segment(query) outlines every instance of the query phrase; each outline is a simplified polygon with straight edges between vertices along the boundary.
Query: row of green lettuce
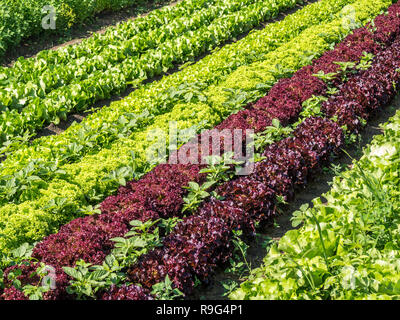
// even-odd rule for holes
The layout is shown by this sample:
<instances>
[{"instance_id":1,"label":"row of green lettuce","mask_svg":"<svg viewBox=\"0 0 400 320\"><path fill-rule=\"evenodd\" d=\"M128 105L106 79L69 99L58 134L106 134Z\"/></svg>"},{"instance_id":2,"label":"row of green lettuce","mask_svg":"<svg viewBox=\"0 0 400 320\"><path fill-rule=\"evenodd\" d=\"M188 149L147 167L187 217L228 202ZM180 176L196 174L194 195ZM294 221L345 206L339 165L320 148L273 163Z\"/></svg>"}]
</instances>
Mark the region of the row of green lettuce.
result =
<instances>
[{"instance_id":1,"label":"row of green lettuce","mask_svg":"<svg viewBox=\"0 0 400 320\"><path fill-rule=\"evenodd\" d=\"M125 90L128 85L134 88L139 87L144 81L169 71L177 65L193 60L202 54L250 30L264 21L279 14L283 10L294 6L299 0L230 0L219 1L205 9L184 18L181 24L173 25L174 30L169 37L164 37L165 31L161 30L155 34L144 35L138 42L151 43L153 38L160 38L153 46L146 50L134 49L136 42L130 40L121 44L123 48L116 46L108 46L103 56L80 58L74 61L70 66L61 67L65 72L55 70L40 77L36 83L21 84L17 81L4 88L3 105L4 111L0 113L0 141L7 144L24 135L34 134L46 124L53 123L58 124L61 118L65 120L72 111L83 111L93 106L95 102L106 99ZM60 74L62 81L58 79L53 80L54 75Z\"/></svg>"},{"instance_id":2,"label":"row of green lettuce","mask_svg":"<svg viewBox=\"0 0 400 320\"><path fill-rule=\"evenodd\" d=\"M304 222L300 229L288 231L270 250L264 260L263 267L253 270L249 280L241 284L240 288L230 295L230 299L394 299L400 299L400 231L400 175L400 111L383 126L384 134L376 136L370 145L364 151L360 161L353 161L353 168L335 177L330 191L313 200L313 209L304 204L293 216L293 225Z\"/></svg>"},{"instance_id":3,"label":"row of green lettuce","mask_svg":"<svg viewBox=\"0 0 400 320\"><path fill-rule=\"evenodd\" d=\"M26 59L21 56L12 67L4 67L0 69L4 89L11 91L7 97L3 91L0 100L3 104L11 97L16 100L29 95L20 90L22 86L28 84L33 87L31 95L39 95L40 79L45 83L47 93L52 89L67 84L76 78L71 79L71 70L75 70L78 79L83 76L83 71L90 72L100 69L105 70L104 66L120 63L123 56L137 55L146 51L151 48L155 48L164 41L168 40L188 30L199 27L198 25L205 21L211 22L215 17L216 12L224 14L226 10L238 10L238 3L231 7L234 2L229 2L225 4L219 0L184 0L173 6L167 6L152 11L147 15L112 26L106 29L104 33L97 33L77 44L63 47L53 50L43 50L35 57ZM242 7L252 3L257 0L241 1Z\"/></svg>"},{"instance_id":4,"label":"row of green lettuce","mask_svg":"<svg viewBox=\"0 0 400 320\"><path fill-rule=\"evenodd\" d=\"M145 0L2 0L0 8L0 58L2 58L7 49L18 46L22 40L34 36L41 36L55 32L59 33L68 29L73 25L82 23L100 12L108 10L118 10L128 6L137 5L143 5L149 2ZM56 17L56 30L44 30L42 27L42 19L50 12L42 9L47 6L51 6L55 9Z\"/></svg>"},{"instance_id":5,"label":"row of green lettuce","mask_svg":"<svg viewBox=\"0 0 400 320\"><path fill-rule=\"evenodd\" d=\"M96 56L107 50L106 45L114 46L136 37L141 34L147 34L164 27L170 24L174 21L183 18L216 2L212 0L202 0L194 1L187 0L178 2L173 6L164 6L158 9L151 11L144 15L118 23L105 29L104 32L96 33L76 44L62 47L55 50L44 50L39 52L35 57L29 58L19 57L15 62L12 67L0 67L2 78L13 79L18 79L21 83L36 82L38 77L46 73L48 68L67 65L77 59Z\"/></svg>"},{"instance_id":6,"label":"row of green lettuce","mask_svg":"<svg viewBox=\"0 0 400 320\"><path fill-rule=\"evenodd\" d=\"M201 102L197 99L191 102L179 99L175 96L169 97L167 108L172 111L156 116L142 118L149 123L147 127L142 127L140 132L130 133L105 146L97 153L86 155L78 162L58 166L58 159L54 163L53 168L39 166L33 175L5 180L2 189L9 188L14 195L8 200L2 200L3 204L0 209L0 249L7 251L17 247L22 243L36 241L51 233L56 232L59 226L82 214L95 212L93 205L114 192L120 184L135 177L139 177L163 159L148 163L147 156L157 139L148 139L149 134L156 130L164 132L168 144L168 129L170 121L176 121L178 129L193 128L196 132L215 125L232 112L237 111L239 103L224 103L231 95L223 89L230 88L251 92L250 96L245 95L244 100L265 95L266 87L259 87L260 83L273 83L280 78L287 76L288 71L277 67L282 64L294 70L310 63L312 57L322 54L350 32L351 26L344 24L341 13L334 15L333 3L344 5L349 1L324 0L305 9L297 17L305 13L315 16L328 16L327 20L310 19L319 25L312 26L290 41L282 45L276 50L263 55L263 59L241 67L234 72L223 77L223 81L200 92ZM373 1L359 0L352 4L356 20L365 23L390 5L391 1ZM144 96L137 97L144 102L155 94L151 85L148 92L141 90L136 91ZM187 70L196 70L188 68L171 76L174 81L179 75L188 80ZM251 45L263 40L255 37L253 32ZM156 84L163 86L171 78L167 77ZM219 67L226 66L228 59L220 61ZM208 69L199 69L194 76L198 76ZM46 176L51 173L52 179L46 182ZM116 113L116 110L109 109L109 114ZM180 143L187 141L189 137L185 137ZM24 184L19 184L21 179L25 179ZM18 186L13 188L9 181ZM133 104L134 108L144 106ZM208 62L216 61L207 57ZM126 99L132 102L133 97ZM284 25L285 20L278 25ZM41 161L36 160L36 166ZM300 25L300 20L295 21Z\"/></svg>"}]
</instances>

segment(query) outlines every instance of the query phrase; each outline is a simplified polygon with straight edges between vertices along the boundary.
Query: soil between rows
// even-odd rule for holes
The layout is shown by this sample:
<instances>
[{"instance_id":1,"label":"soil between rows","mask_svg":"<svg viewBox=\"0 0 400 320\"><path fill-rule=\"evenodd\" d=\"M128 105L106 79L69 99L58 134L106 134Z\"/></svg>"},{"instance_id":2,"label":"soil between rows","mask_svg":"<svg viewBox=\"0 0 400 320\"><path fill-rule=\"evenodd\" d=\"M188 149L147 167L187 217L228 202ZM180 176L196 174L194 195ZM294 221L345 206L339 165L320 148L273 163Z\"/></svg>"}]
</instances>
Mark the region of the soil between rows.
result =
<instances>
[{"instance_id":1,"label":"soil between rows","mask_svg":"<svg viewBox=\"0 0 400 320\"><path fill-rule=\"evenodd\" d=\"M295 193L295 199L283 208L281 214L271 221L260 228L257 233L262 236L278 240L288 231L293 229L290 219L293 212L299 209L301 205L307 203L312 207L311 201L316 198L329 191L331 187L329 184L335 175L331 170L322 170L320 173L315 175L303 189L299 190ZM348 146L345 149L353 159L359 160L363 154L363 148L369 144L375 136L383 133L379 126L389 120L400 108L400 92L387 107L384 108L377 114L372 117L362 132L360 140L356 145ZM189 300L214 300L229 299L223 296L225 290L220 281L232 280L240 283L242 282L238 275L224 273L229 264L220 267L210 279L207 284L203 284L197 288L192 296L188 297ZM254 241L247 243L249 246L247 260L250 264L252 269L256 268L262 265L263 259L268 252L263 248L260 242ZM346 170L352 168L352 160L343 152L339 157L332 162L335 165L340 165Z\"/></svg>"}]
</instances>

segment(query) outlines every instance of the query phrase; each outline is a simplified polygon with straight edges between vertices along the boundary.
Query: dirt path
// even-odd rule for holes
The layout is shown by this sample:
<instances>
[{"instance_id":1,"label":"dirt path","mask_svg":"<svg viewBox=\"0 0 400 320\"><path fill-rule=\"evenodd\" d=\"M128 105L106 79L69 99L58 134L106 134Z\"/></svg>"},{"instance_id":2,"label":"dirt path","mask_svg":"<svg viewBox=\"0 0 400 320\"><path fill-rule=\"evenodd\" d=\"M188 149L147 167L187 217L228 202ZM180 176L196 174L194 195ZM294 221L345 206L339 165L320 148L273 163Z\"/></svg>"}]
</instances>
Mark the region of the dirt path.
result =
<instances>
[{"instance_id":1,"label":"dirt path","mask_svg":"<svg viewBox=\"0 0 400 320\"><path fill-rule=\"evenodd\" d=\"M100 13L82 25L77 25L59 35L55 34L50 35L45 38L38 36L30 38L24 41L16 48L9 49L0 65L3 66L11 67L19 57L29 58L37 55L40 51L47 50L55 50L59 48L80 43L84 39L89 37L96 33L103 34L109 26L113 26L121 22L132 20L142 16L146 16L151 11L164 6L174 6L182 0L151 0L140 6L135 5L116 11L107 11Z\"/></svg>"},{"instance_id":2,"label":"dirt path","mask_svg":"<svg viewBox=\"0 0 400 320\"><path fill-rule=\"evenodd\" d=\"M73 122L81 122L84 118L102 108L102 107L109 106L112 102L121 100L126 97L136 89L129 87L119 95L115 95L109 99L105 100L97 101L92 108L93 111L86 111L78 113L73 113L68 115L66 120L61 121L58 125L51 124L38 131L37 135L33 139L39 138L39 137L59 134L66 130ZM297 11L307 5L319 1L317 0L305 0L302 5L298 4L293 8L279 14L276 18L270 19L259 24L255 29L260 30L265 28L268 24L276 22ZM151 83L160 79L164 76L172 74L179 71L181 63L174 68L163 74L152 78L145 81L145 83ZM238 36L234 39L227 41L221 45L221 47L238 41L247 36L249 31ZM211 53L207 52L195 58L194 63L202 59ZM171 2L170 5L176 4L178 2Z\"/></svg>"},{"instance_id":3,"label":"dirt path","mask_svg":"<svg viewBox=\"0 0 400 320\"><path fill-rule=\"evenodd\" d=\"M276 217L275 221L261 227L258 231L260 235L271 238L278 241L285 233L293 228L290 221L291 216L293 212L299 209L301 205L307 203L312 206L311 200L320 196L330 190L330 183L335 175L331 170L324 170L319 174L303 189L296 192L295 199L286 206L280 216ZM360 143L354 146L345 148L351 157L358 160L362 155L362 149L371 142L374 136L382 133L379 125L384 123L400 109L400 93L393 101L393 102L372 118L362 133ZM200 286L190 298L195 300L202 299L216 300L217 299L228 299L222 296L225 291L220 281L232 280L239 281L238 276L223 273L227 265L220 268L210 280L208 284ZM252 268L257 268L262 264L262 260L266 254L266 251L259 242L254 241L249 244L248 256L247 258L250 263ZM346 169L351 167L352 160L348 156L343 154L333 162L333 164L340 165Z\"/></svg>"}]
</instances>

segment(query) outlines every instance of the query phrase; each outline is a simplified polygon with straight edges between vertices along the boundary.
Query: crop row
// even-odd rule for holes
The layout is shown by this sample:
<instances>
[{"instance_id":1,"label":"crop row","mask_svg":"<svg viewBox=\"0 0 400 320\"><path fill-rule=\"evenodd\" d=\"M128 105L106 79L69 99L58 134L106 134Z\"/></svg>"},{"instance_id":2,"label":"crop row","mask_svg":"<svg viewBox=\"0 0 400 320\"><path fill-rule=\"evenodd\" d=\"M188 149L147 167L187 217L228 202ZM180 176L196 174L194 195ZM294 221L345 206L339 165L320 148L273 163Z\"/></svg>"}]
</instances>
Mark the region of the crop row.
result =
<instances>
[{"instance_id":1,"label":"crop row","mask_svg":"<svg viewBox=\"0 0 400 320\"><path fill-rule=\"evenodd\" d=\"M2 250L8 251L24 242L31 242L37 240L50 233L56 232L60 225L69 221L76 216L88 211L86 206L102 199L113 192L117 186L137 173L149 171L151 167L147 162L146 153L153 141L146 141L146 135L151 129L160 128L167 131L169 120L178 120L178 128L187 128L200 123L198 130L207 126L201 121L208 120L208 126L221 122L221 116L210 105L203 103L189 103L185 104L177 104L172 112L159 117L154 121L153 126L129 139L121 139L110 148L104 149L97 154L87 156L83 161L61 167L64 172L58 172L56 178L49 182L39 178L37 174L20 188L13 188L12 182L19 183L25 176L9 179L5 183L5 187L19 192L19 196L23 195L24 203L6 203L1 207L0 212L3 222L0 241ZM289 58L286 46L281 47L277 57L271 56L273 63L283 57L282 61L296 69L307 63L303 59L304 51L312 49L315 54L320 54L330 47L332 39L340 40L343 34L349 33L349 28L343 25L340 18L330 23L323 24L317 28L313 28L287 45L299 48L298 50L290 49ZM389 5L387 1L378 1L374 3L361 1L354 4L359 19L365 21L373 12L377 13L380 9ZM271 59L266 59L264 68L266 77L272 78L270 69ZM132 161L130 151L135 151L135 157ZM276 79L285 75L275 73ZM329 42L325 42L323 37L327 37ZM49 172L44 170L43 177ZM192 119L195 114L198 120ZM314 6L317 10L322 7ZM257 66L261 68L261 61ZM315 15L320 12L314 11Z\"/></svg>"},{"instance_id":2,"label":"crop row","mask_svg":"<svg viewBox=\"0 0 400 320\"><path fill-rule=\"evenodd\" d=\"M400 222L398 216L400 208L399 177L400 165L400 111L383 126L384 134L375 137L371 144L366 148L361 159L353 163L353 169L342 173L334 179L334 184L330 191L322 196L326 201L319 198L313 199L313 208L304 205L300 211L294 213L294 224L305 223L300 229L287 232L266 256L262 267L253 271L251 278L242 284L240 288L229 296L233 299L346 299L354 300L399 299L399 236L398 229ZM365 113L370 108L374 109L376 105L369 100L370 106L363 110L359 110L358 114ZM319 235L318 226L321 231Z\"/></svg>"},{"instance_id":3,"label":"crop row","mask_svg":"<svg viewBox=\"0 0 400 320\"><path fill-rule=\"evenodd\" d=\"M56 32L70 28L73 24L81 23L91 17L100 12L107 10L117 10L135 4L143 4L144 1L122 0L102 0L102 1L88 0L4 0L0 9L0 57L2 57L8 48L17 46L22 40L32 36L40 35L44 30L42 26L42 20L50 11L42 12L42 9L51 6L54 8L57 19L56 22ZM53 30L45 30L48 33Z\"/></svg>"},{"instance_id":4,"label":"crop row","mask_svg":"<svg viewBox=\"0 0 400 320\"><path fill-rule=\"evenodd\" d=\"M192 243L181 242L177 247L183 250L185 256L192 257L193 247L200 248L194 242L208 239L203 254L207 248L213 248L213 237L202 238L208 227L213 226L216 236L222 236L216 229L229 227L233 228L241 218L243 229L252 230L252 219L260 219L268 217L274 212L276 194L290 197L292 187L297 184L304 184L309 170L313 171L323 159L327 157L331 150L332 144L342 145L341 129L335 124L327 120L312 118L307 120L294 131L294 138L285 139L267 148L264 154L267 158L257 164L255 174L229 182L217 188L218 194L226 198L222 201L214 199L204 205L200 211L200 215L188 218L177 228L191 233ZM72 266L82 258L91 263L102 263L112 248L111 238L124 235L128 230L129 221L163 218L182 215L184 186L193 181L200 183L204 181L204 175L200 171L201 165L159 165L141 180L129 183L127 187L121 188L118 196L108 198L101 206L103 214L77 219L61 228L59 233L49 237L34 248L32 257L55 267L59 272L63 266ZM367 28L357 30L332 51L328 52L310 66L302 69L289 79L284 79L274 86L268 96L258 101L254 106L231 116L220 125L219 129L252 128L259 131L277 118L286 124L295 121L302 108L302 103L314 95L325 93L326 87L323 81L313 76L314 73L326 70L335 71L340 67L334 62L343 61L359 60L365 51L377 53L383 49L376 41L389 45L399 32L400 20L396 13L400 10L397 5L390 8L388 16L380 16L375 21L376 30L372 32ZM148 277L147 288L166 275L165 265L156 266L157 272L149 271L155 278ZM179 277L171 277L178 288L187 293L193 286L190 273L185 272L188 282L182 283ZM207 259L196 262L202 273L200 278L206 277L214 264L208 265ZM175 270L180 270L179 265L185 258L180 256L178 260L173 259L167 263ZM68 282L66 275L62 272L57 275L60 288L65 287ZM52 292L48 298L57 298L66 294L62 289ZM164 244L177 238L176 231L166 238ZM229 234L225 229L222 245L226 245ZM26 273L32 273L36 265L26 266ZM132 271L130 277L142 277L136 272ZM284 92L291 94L279 99L279 94ZM158 251L172 250L173 244ZM286 107L289 100L291 107L288 113ZM387 29L388 21L395 22ZM178 152L185 152L186 148L182 147ZM178 261L177 269L172 265ZM230 222L224 221L220 217L224 217ZM296 150L290 150L295 144ZM193 240L193 235L200 236ZM154 251L150 256L154 258Z\"/></svg>"},{"instance_id":5,"label":"crop row","mask_svg":"<svg viewBox=\"0 0 400 320\"><path fill-rule=\"evenodd\" d=\"M82 111L92 107L96 101L107 99L112 95L121 93L129 85L137 88L147 79L160 75L170 70L179 63L183 63L193 59L227 41L245 32L249 31L266 19L276 16L280 11L295 5L299 0L257 1L247 0L248 4L243 6L243 1L238 0L222 1L219 6L212 6L205 11L199 11L199 15L193 14L193 18L187 18L188 28L182 34L179 29L173 33L170 39L161 39L159 44L139 54L125 54L118 48L109 53L111 62L105 61L99 56L100 63L93 59L86 63L81 58L76 62L81 66L72 68L65 78L67 83L61 83L59 87L46 93L47 88L45 78L41 78L40 85L36 85L37 92L26 85L21 87L28 97L19 96L11 100L8 93L6 98L9 103L16 102L15 106L10 105L0 114L1 138L5 143L12 141L28 132L33 133L42 128L44 124L52 122L58 123L60 119L65 119L72 110ZM145 41L151 41L147 37Z\"/></svg>"}]
</instances>

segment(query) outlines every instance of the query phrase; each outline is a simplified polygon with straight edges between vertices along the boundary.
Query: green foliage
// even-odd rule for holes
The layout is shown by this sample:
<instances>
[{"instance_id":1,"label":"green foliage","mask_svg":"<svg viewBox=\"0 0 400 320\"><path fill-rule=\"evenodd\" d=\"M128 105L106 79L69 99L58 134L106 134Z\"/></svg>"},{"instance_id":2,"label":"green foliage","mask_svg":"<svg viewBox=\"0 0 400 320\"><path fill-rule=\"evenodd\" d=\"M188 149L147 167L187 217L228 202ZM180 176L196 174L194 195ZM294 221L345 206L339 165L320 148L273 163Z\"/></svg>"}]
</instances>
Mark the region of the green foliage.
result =
<instances>
[{"instance_id":1,"label":"green foliage","mask_svg":"<svg viewBox=\"0 0 400 320\"><path fill-rule=\"evenodd\" d=\"M52 289L52 279L48 276L52 268L48 266L44 263L40 261L39 265L35 271L31 273L30 277L38 277L37 285L22 285L21 281L17 278L22 274L22 270L18 268L13 269L8 275L7 280L10 281L15 288L23 292L31 300L43 300L43 294ZM16 266L29 265L30 262L37 262L37 260L31 257L33 248L35 244L30 245L25 243L16 249L15 249L8 255L0 255L0 289L4 289L4 275L3 270L9 267Z\"/></svg>"},{"instance_id":2,"label":"green foliage","mask_svg":"<svg viewBox=\"0 0 400 320\"><path fill-rule=\"evenodd\" d=\"M221 281L221 283L225 291L222 295L223 297L228 296L238 287L238 282L237 282L233 280L229 279L227 280Z\"/></svg>"},{"instance_id":3,"label":"green foliage","mask_svg":"<svg viewBox=\"0 0 400 320\"><path fill-rule=\"evenodd\" d=\"M341 76L341 81L343 82L348 80L348 76L349 74L353 74L356 72L355 68L357 64L354 62L333 62L336 64L340 66L339 72L338 72Z\"/></svg>"},{"instance_id":4,"label":"green foliage","mask_svg":"<svg viewBox=\"0 0 400 320\"><path fill-rule=\"evenodd\" d=\"M43 298L43 294L51 290L52 288L52 283L50 282L54 281L49 277L46 278L46 281L44 281L44 277L48 276L49 272L48 266L41 262L40 265L32 275L33 276L37 276L39 277L39 281L37 282L41 285L37 286L31 285L26 285L22 287L21 286L16 286L17 289L22 289L23 293L30 299L28 300L42 300Z\"/></svg>"},{"instance_id":5,"label":"green foliage","mask_svg":"<svg viewBox=\"0 0 400 320\"><path fill-rule=\"evenodd\" d=\"M373 61L374 56L372 53L368 53L364 52L362 57L359 63L357 64L356 69L361 70L366 70L370 68L372 64L372 59Z\"/></svg>"},{"instance_id":6,"label":"green foliage","mask_svg":"<svg viewBox=\"0 0 400 320\"><path fill-rule=\"evenodd\" d=\"M7 254L0 253L0 289L4 289L4 275L3 270L9 267L22 264L34 259L31 258L32 253L35 243L33 244L23 243L23 244L6 255ZM12 279L16 281L17 286L21 286L16 277L21 271L18 269L16 269L17 274L13 273L15 275L17 275ZM12 275L8 278L11 279Z\"/></svg>"},{"instance_id":7,"label":"green foliage","mask_svg":"<svg viewBox=\"0 0 400 320\"><path fill-rule=\"evenodd\" d=\"M272 119L272 126L268 126L264 131L254 135L252 144L253 144L256 152L262 152L267 146L272 144L290 135L294 130L290 127L283 127L280 123L278 119Z\"/></svg>"},{"instance_id":8,"label":"green foliage","mask_svg":"<svg viewBox=\"0 0 400 320\"><path fill-rule=\"evenodd\" d=\"M251 266L247 260L247 253L249 246L241 238L242 234L242 230L233 230L233 237L232 241L234 245L234 249L233 256L229 259L230 267L224 271L228 273L233 273L241 277L246 273L251 275Z\"/></svg>"},{"instance_id":9,"label":"green foliage","mask_svg":"<svg viewBox=\"0 0 400 320\"><path fill-rule=\"evenodd\" d=\"M140 256L149 251L148 248L154 248L161 245L159 227L153 227L159 223L159 220L153 221L150 220L145 222L137 221L131 221L130 224L133 228L130 232L126 233L123 238L114 238L110 240L115 242L113 252L113 254L119 262L126 266L134 264ZM170 232L171 230L171 226L163 224L163 225L167 226Z\"/></svg>"},{"instance_id":10,"label":"green foliage","mask_svg":"<svg viewBox=\"0 0 400 320\"><path fill-rule=\"evenodd\" d=\"M172 287L173 284L168 275L167 275L164 281L165 282L160 282L153 285L152 288L151 294L152 294L159 300L173 300L183 296L183 294L179 289L175 288Z\"/></svg>"},{"instance_id":11,"label":"green foliage","mask_svg":"<svg viewBox=\"0 0 400 320\"><path fill-rule=\"evenodd\" d=\"M89 269L91 265L90 263L86 263L82 260L77 262L74 268L68 267L63 267L65 273L73 278L70 285L67 289L67 293L76 295L79 300L88 297L95 298L95 294L101 289L105 287L108 283L106 279L110 281L110 286L114 281L114 277L115 275L113 266L108 266L107 262L104 263L103 268L93 269L92 271ZM106 265L111 270L107 272L105 269Z\"/></svg>"},{"instance_id":12,"label":"green foliage","mask_svg":"<svg viewBox=\"0 0 400 320\"><path fill-rule=\"evenodd\" d=\"M82 260L78 261L74 267L63 267L64 271L73 278L67 290L69 294L74 294L79 300L84 299L95 299L98 292L109 288L113 285L119 285L129 283L125 272L128 267L136 263L139 258L143 255L162 244L162 239L160 235L160 229L162 229L164 235L168 235L180 220L177 218L161 219L153 221L150 220L145 222L135 220L130 222L132 229L122 237L110 239L115 243L113 250L105 259L102 265L92 265ZM165 284L165 290L169 290L170 285L166 280ZM165 292L165 294L177 294L176 290Z\"/></svg>"},{"instance_id":13,"label":"green foliage","mask_svg":"<svg viewBox=\"0 0 400 320\"><path fill-rule=\"evenodd\" d=\"M200 173L207 173L206 181L201 186L195 182L189 182L188 187L184 187L190 191L187 196L183 198L184 203L183 212L189 211L190 212L194 212L203 201L211 195L219 199L219 196L214 192L210 193L208 190L224 182L232 179L236 171L243 162L235 160L233 152L226 152L222 157L216 155L208 156L207 159L208 166L200 171Z\"/></svg>"},{"instance_id":14,"label":"green foliage","mask_svg":"<svg viewBox=\"0 0 400 320\"><path fill-rule=\"evenodd\" d=\"M328 92L332 94L335 92L335 88L331 87L333 80L339 76L341 77L341 81L344 82L348 80L348 76L356 73L361 70L365 70L370 68L374 55L371 53L364 52L359 62L350 62L352 61L344 62L333 62L339 66L339 70L336 72L325 74L322 70L313 75L322 80L328 85Z\"/></svg>"},{"instance_id":15,"label":"green foliage","mask_svg":"<svg viewBox=\"0 0 400 320\"><path fill-rule=\"evenodd\" d=\"M328 84L329 83L336 77L337 73L325 73L322 70L317 73L312 75L322 80L326 83Z\"/></svg>"}]
</instances>

